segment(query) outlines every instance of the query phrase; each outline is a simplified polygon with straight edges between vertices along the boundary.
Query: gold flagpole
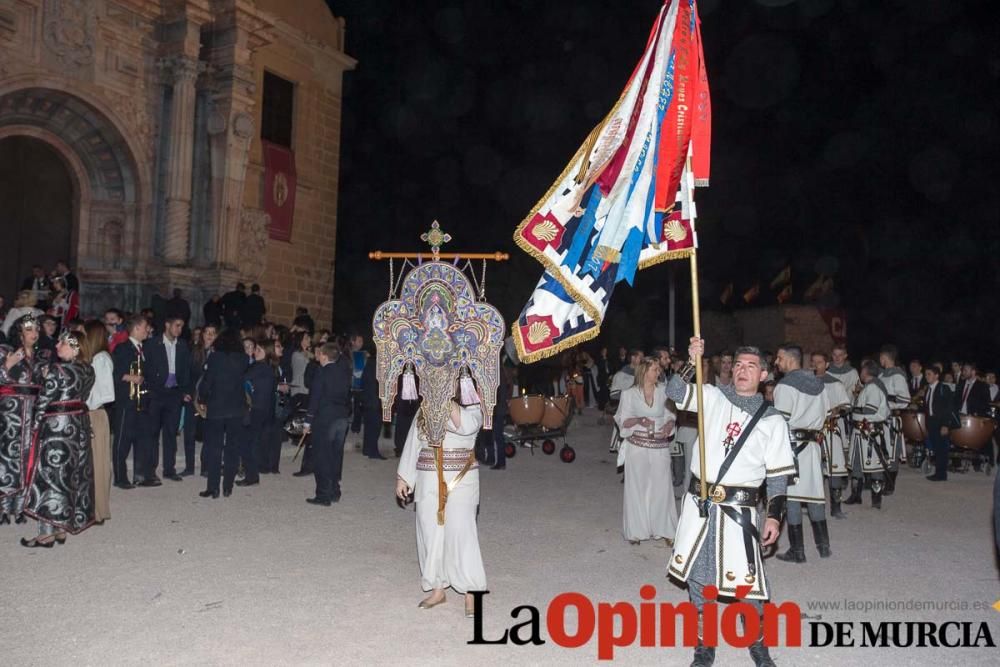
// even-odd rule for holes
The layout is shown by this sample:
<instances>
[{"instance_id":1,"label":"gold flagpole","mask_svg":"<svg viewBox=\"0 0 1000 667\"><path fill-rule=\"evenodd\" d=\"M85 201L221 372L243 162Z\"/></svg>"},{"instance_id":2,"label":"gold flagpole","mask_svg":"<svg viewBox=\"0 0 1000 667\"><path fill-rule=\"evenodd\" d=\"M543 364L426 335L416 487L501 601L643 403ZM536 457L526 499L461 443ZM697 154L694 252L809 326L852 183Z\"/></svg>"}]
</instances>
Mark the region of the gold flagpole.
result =
<instances>
[{"instance_id":1,"label":"gold flagpole","mask_svg":"<svg viewBox=\"0 0 1000 667\"><path fill-rule=\"evenodd\" d=\"M698 436L700 496L699 511L702 516L706 516L705 502L708 496L706 477L705 442L703 384L704 380L703 375L702 355L696 355L694 359L695 366ZM701 339L699 290L697 256L697 251L695 247L690 256L692 306L693 312L693 335Z\"/></svg>"}]
</instances>

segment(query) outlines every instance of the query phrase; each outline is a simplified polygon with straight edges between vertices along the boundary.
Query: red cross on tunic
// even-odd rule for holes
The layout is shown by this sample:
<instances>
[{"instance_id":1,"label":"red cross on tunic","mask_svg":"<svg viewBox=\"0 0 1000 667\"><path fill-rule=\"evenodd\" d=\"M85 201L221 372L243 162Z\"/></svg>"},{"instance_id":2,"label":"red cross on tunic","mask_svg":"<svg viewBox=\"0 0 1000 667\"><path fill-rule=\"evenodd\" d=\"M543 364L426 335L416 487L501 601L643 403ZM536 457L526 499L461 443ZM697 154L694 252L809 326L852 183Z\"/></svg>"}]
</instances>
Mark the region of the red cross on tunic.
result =
<instances>
[{"instance_id":1,"label":"red cross on tunic","mask_svg":"<svg viewBox=\"0 0 1000 667\"><path fill-rule=\"evenodd\" d=\"M726 426L727 437L723 440L723 445L727 450L734 445L734 439L740 435L741 431L741 425L737 422L731 422Z\"/></svg>"}]
</instances>

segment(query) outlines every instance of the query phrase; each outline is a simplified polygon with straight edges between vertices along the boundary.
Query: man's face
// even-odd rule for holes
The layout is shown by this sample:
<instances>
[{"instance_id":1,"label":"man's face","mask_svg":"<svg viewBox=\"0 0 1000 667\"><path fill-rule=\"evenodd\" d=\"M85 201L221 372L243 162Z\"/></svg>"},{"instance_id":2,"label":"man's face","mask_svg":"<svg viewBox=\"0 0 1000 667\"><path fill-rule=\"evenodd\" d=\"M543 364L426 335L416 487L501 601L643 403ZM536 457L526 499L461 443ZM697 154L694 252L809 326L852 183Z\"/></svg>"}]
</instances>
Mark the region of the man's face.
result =
<instances>
[{"instance_id":1,"label":"man's face","mask_svg":"<svg viewBox=\"0 0 1000 667\"><path fill-rule=\"evenodd\" d=\"M836 348L832 351L831 355L833 362L836 366L842 366L847 360L847 353L845 349Z\"/></svg>"},{"instance_id":2,"label":"man's face","mask_svg":"<svg viewBox=\"0 0 1000 667\"><path fill-rule=\"evenodd\" d=\"M364 338L359 335L352 338L352 349L355 351L359 351L362 347L364 342Z\"/></svg>"},{"instance_id":3,"label":"man's face","mask_svg":"<svg viewBox=\"0 0 1000 667\"><path fill-rule=\"evenodd\" d=\"M122 320L116 313L110 312L106 312L104 318L104 323L106 328L111 332L115 332L121 324Z\"/></svg>"},{"instance_id":4,"label":"man's face","mask_svg":"<svg viewBox=\"0 0 1000 667\"><path fill-rule=\"evenodd\" d=\"M990 372L986 374L986 382L991 385L997 384L996 383L996 374L992 372Z\"/></svg>"},{"instance_id":5,"label":"man's face","mask_svg":"<svg viewBox=\"0 0 1000 667\"><path fill-rule=\"evenodd\" d=\"M895 366L894 360L888 355L880 352L879 359L879 363L882 368L891 368Z\"/></svg>"},{"instance_id":6,"label":"man's face","mask_svg":"<svg viewBox=\"0 0 1000 667\"><path fill-rule=\"evenodd\" d=\"M665 350L661 350L658 354L658 362L661 368L665 370L670 368L671 360L669 352Z\"/></svg>"},{"instance_id":7,"label":"man's face","mask_svg":"<svg viewBox=\"0 0 1000 667\"><path fill-rule=\"evenodd\" d=\"M811 359L812 359L813 370L817 376L823 376L827 371L829 364L825 358L821 355L812 355Z\"/></svg>"},{"instance_id":8,"label":"man's face","mask_svg":"<svg viewBox=\"0 0 1000 667\"><path fill-rule=\"evenodd\" d=\"M742 354L736 357L733 367L733 383L738 394L745 395L751 395L757 392L760 383L766 379L767 371L762 367L760 358L753 354Z\"/></svg>"},{"instance_id":9,"label":"man's face","mask_svg":"<svg viewBox=\"0 0 1000 667\"><path fill-rule=\"evenodd\" d=\"M65 263L60 262L56 264L56 269L57 273L63 274L68 273L68 267Z\"/></svg>"},{"instance_id":10,"label":"man's face","mask_svg":"<svg viewBox=\"0 0 1000 667\"><path fill-rule=\"evenodd\" d=\"M975 370L970 364L964 364L961 369L961 376L963 380L969 380L975 378Z\"/></svg>"},{"instance_id":11,"label":"man's face","mask_svg":"<svg viewBox=\"0 0 1000 667\"><path fill-rule=\"evenodd\" d=\"M911 361L909 365L911 376L919 376L922 372L921 364L917 361Z\"/></svg>"},{"instance_id":12,"label":"man's face","mask_svg":"<svg viewBox=\"0 0 1000 667\"><path fill-rule=\"evenodd\" d=\"M779 370L783 373L787 373L800 367L799 364L794 357L785 350L779 350L777 354L776 362Z\"/></svg>"},{"instance_id":13,"label":"man's face","mask_svg":"<svg viewBox=\"0 0 1000 667\"><path fill-rule=\"evenodd\" d=\"M932 384L938 381L939 376L934 370L929 368L924 371L924 378L928 384Z\"/></svg>"},{"instance_id":14,"label":"man's face","mask_svg":"<svg viewBox=\"0 0 1000 667\"><path fill-rule=\"evenodd\" d=\"M177 339L181 335L183 328L183 320L172 320L165 325L165 334L172 339Z\"/></svg>"},{"instance_id":15,"label":"man's face","mask_svg":"<svg viewBox=\"0 0 1000 667\"><path fill-rule=\"evenodd\" d=\"M135 326L132 332L131 331L131 336L140 342L145 341L148 336L149 328L147 323L143 322Z\"/></svg>"},{"instance_id":16,"label":"man's face","mask_svg":"<svg viewBox=\"0 0 1000 667\"><path fill-rule=\"evenodd\" d=\"M45 276L44 271L43 269L39 267L35 267L32 271L34 277L37 278L41 278Z\"/></svg>"}]
</instances>

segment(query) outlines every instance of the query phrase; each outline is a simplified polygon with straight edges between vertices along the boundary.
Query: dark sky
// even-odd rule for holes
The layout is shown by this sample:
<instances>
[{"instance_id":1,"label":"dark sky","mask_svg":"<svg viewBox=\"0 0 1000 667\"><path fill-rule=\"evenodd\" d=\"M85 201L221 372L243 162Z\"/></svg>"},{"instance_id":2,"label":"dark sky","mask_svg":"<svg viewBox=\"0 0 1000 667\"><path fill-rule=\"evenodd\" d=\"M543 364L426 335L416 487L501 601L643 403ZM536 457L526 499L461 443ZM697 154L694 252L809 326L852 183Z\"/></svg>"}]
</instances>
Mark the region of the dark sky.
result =
<instances>
[{"instance_id":1,"label":"dark sky","mask_svg":"<svg viewBox=\"0 0 1000 667\"><path fill-rule=\"evenodd\" d=\"M762 303L775 300L766 283L791 263L797 300L821 269L835 274L837 302L848 310L852 354L857 357L886 341L898 342L905 355L973 357L991 365L1000 360L1000 270L1000 166L1000 46L996 2L982 0L698 0L714 112L711 187L697 192L703 308L719 309L723 286L733 281L737 296L757 281L763 281ZM388 266L367 260L368 250L420 250L419 236L435 217L455 238L448 250L508 250L513 261L489 267L487 295L509 321L516 317L541 273L540 266L512 244L512 231L560 173L589 131L611 109L638 58L660 3L655 0L408 2L377 0L328 0L333 12L347 19L347 50L360 64L345 80L334 325L341 329L369 329L372 310L386 297ZM635 289L620 285L608 311L607 341L648 346L665 340L667 264L638 273ZM678 307L678 335L689 331L690 308L685 298ZM687 263L676 263L679 294L688 292Z\"/></svg>"}]
</instances>

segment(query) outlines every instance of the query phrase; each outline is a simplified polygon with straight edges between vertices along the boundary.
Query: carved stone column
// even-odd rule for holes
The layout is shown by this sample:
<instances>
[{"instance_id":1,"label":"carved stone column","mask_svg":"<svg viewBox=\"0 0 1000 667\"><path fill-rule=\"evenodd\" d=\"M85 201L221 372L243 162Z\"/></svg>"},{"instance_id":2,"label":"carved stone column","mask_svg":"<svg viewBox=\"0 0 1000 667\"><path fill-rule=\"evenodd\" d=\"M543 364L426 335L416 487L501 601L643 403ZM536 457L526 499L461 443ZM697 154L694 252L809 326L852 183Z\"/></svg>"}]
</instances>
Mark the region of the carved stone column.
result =
<instances>
[{"instance_id":1,"label":"carved stone column","mask_svg":"<svg viewBox=\"0 0 1000 667\"><path fill-rule=\"evenodd\" d=\"M167 69L172 79L173 96L171 106L170 131L165 182L166 199L164 249L164 258L168 264L183 264L188 261L191 218L191 203L195 102L195 80L204 67L196 59L184 56L172 56L161 61L161 66Z\"/></svg>"}]
</instances>

